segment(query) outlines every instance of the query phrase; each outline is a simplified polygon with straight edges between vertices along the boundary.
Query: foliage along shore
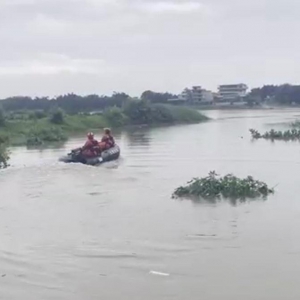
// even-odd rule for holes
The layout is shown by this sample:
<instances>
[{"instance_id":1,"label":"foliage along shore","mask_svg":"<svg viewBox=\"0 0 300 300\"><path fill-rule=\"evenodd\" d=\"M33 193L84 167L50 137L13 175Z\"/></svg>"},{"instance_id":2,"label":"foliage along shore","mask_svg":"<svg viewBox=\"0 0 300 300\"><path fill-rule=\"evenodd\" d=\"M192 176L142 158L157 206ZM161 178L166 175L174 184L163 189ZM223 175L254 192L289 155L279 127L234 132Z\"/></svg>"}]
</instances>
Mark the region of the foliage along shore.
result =
<instances>
[{"instance_id":1,"label":"foliage along shore","mask_svg":"<svg viewBox=\"0 0 300 300\"><path fill-rule=\"evenodd\" d=\"M126 126L139 125L164 125L192 123L198 123L209 119L197 111L184 107L179 107L170 105L156 104L151 104L146 101L132 100L127 103L123 108L111 107L100 113L96 114L85 113L75 114L67 114L62 110L58 108L52 110L48 112L39 110L7 112L0 110L0 137L8 141L12 145L26 145L31 146L40 145L50 142L59 142L67 140L68 135L72 133L103 128L106 127L121 128Z\"/></svg>"},{"instance_id":2,"label":"foliage along shore","mask_svg":"<svg viewBox=\"0 0 300 300\"><path fill-rule=\"evenodd\" d=\"M296 120L290 124L291 129L288 129L283 131L272 129L266 132L262 133L254 129L249 130L253 139L264 139L274 141L274 140L293 141L299 141L300 139L300 121Z\"/></svg>"},{"instance_id":3,"label":"foliage along shore","mask_svg":"<svg viewBox=\"0 0 300 300\"><path fill-rule=\"evenodd\" d=\"M250 133L251 133L253 139L261 139L272 140L272 141L276 140L291 141L300 140L300 129L292 129L283 131L279 131L272 129L262 134L256 130L254 129L250 129Z\"/></svg>"},{"instance_id":4,"label":"foliage along shore","mask_svg":"<svg viewBox=\"0 0 300 300\"><path fill-rule=\"evenodd\" d=\"M7 148L7 138L0 136L0 169L6 168L8 166L9 154Z\"/></svg>"},{"instance_id":5,"label":"foliage along shore","mask_svg":"<svg viewBox=\"0 0 300 300\"><path fill-rule=\"evenodd\" d=\"M255 180L253 177L249 176L246 178L241 179L231 174L229 174L223 177L219 176L216 172L212 171L207 177L199 178L195 178L189 182L186 186L182 186L176 189L173 194L173 198L193 198L211 200L215 200L220 198L227 199L232 199L234 200L239 199L241 200L259 198L265 198L269 195L274 193L274 189L269 188L267 184L261 181Z\"/></svg>"}]
</instances>

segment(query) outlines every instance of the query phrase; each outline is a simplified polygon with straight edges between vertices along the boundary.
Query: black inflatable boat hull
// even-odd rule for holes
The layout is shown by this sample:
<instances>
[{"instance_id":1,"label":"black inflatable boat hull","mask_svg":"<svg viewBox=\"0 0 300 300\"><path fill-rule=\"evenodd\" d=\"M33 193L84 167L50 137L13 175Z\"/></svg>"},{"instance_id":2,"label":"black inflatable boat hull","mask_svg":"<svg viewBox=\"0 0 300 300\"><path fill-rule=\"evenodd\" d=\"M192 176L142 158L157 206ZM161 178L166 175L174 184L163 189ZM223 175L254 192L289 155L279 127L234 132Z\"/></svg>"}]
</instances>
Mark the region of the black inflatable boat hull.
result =
<instances>
[{"instance_id":1,"label":"black inflatable boat hull","mask_svg":"<svg viewBox=\"0 0 300 300\"><path fill-rule=\"evenodd\" d=\"M101 156L92 158L83 158L82 156L71 153L66 156L62 157L59 159L61 162L70 163L81 163L89 165L98 165L102 163L111 161L116 160L120 157L120 147L116 146L114 147L102 152Z\"/></svg>"}]
</instances>

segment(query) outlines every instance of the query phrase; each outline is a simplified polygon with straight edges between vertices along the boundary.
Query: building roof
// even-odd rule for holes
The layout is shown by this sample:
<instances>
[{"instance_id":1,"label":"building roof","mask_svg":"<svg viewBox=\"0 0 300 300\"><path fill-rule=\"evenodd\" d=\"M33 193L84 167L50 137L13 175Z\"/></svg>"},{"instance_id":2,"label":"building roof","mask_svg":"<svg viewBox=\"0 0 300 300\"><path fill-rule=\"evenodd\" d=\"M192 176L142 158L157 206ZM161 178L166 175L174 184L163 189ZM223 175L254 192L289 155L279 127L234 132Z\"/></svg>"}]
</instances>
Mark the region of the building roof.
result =
<instances>
[{"instance_id":1,"label":"building roof","mask_svg":"<svg viewBox=\"0 0 300 300\"><path fill-rule=\"evenodd\" d=\"M247 88L247 85L243 83L238 83L240 84L228 84L220 85L219 88L231 88L240 87Z\"/></svg>"}]
</instances>

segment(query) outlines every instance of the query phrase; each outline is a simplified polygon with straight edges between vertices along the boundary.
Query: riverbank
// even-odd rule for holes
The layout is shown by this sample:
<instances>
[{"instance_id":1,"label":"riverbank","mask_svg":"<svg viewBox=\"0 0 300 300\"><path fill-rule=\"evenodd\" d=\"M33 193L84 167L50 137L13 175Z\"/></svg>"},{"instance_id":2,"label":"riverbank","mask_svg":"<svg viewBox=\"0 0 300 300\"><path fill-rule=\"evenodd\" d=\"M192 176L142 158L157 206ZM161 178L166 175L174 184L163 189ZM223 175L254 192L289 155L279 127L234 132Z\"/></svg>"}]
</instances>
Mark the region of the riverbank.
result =
<instances>
[{"instance_id":1,"label":"riverbank","mask_svg":"<svg viewBox=\"0 0 300 300\"><path fill-rule=\"evenodd\" d=\"M69 115L59 111L53 112L49 114L31 111L12 113L6 116L4 125L0 127L0 136L5 136L8 140L10 145L27 145L29 146L52 142L58 142L67 140L69 135L80 132L101 129L105 127L122 128L132 126L146 126L197 123L208 120L206 116L190 108L167 105L152 105L140 101L132 103L123 109L114 107L109 109L102 113L96 114L83 114Z\"/></svg>"},{"instance_id":2,"label":"riverbank","mask_svg":"<svg viewBox=\"0 0 300 300\"><path fill-rule=\"evenodd\" d=\"M273 102L266 103L253 105L249 105L245 102L238 102L233 104L227 103L205 104L197 105L182 105L189 108L201 110L201 111L206 110L269 110L280 109L284 110L291 109L299 109L300 105L295 104L293 105L288 105L280 104Z\"/></svg>"},{"instance_id":3,"label":"riverbank","mask_svg":"<svg viewBox=\"0 0 300 300\"><path fill-rule=\"evenodd\" d=\"M244 103L235 103L231 105L230 103L223 103L225 104L220 103L218 104L210 104L204 105L206 104L198 105L183 105L186 107L193 109L197 109L202 111L207 110L271 110L277 108L276 106L258 105L256 105L250 106ZM277 107L280 108L285 108L283 107Z\"/></svg>"}]
</instances>

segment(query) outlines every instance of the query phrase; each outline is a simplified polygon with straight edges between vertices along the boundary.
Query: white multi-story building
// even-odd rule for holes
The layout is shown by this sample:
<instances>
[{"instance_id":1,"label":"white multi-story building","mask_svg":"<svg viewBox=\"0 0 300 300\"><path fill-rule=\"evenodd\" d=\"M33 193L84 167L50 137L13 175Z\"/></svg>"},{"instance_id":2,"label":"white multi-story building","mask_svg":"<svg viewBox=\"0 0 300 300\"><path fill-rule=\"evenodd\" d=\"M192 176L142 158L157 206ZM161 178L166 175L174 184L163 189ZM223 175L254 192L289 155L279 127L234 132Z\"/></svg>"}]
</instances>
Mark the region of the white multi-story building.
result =
<instances>
[{"instance_id":1,"label":"white multi-story building","mask_svg":"<svg viewBox=\"0 0 300 300\"><path fill-rule=\"evenodd\" d=\"M191 94L192 100L193 103L197 103L202 101L203 93L202 95L203 90L201 86L193 86L191 90Z\"/></svg>"},{"instance_id":2,"label":"white multi-story building","mask_svg":"<svg viewBox=\"0 0 300 300\"><path fill-rule=\"evenodd\" d=\"M202 102L205 103L213 103L214 101L214 96L212 91L206 90L202 90Z\"/></svg>"},{"instance_id":3,"label":"white multi-story building","mask_svg":"<svg viewBox=\"0 0 300 300\"><path fill-rule=\"evenodd\" d=\"M213 102L214 98L213 93L210 91L204 89L200 86L194 86L191 88L185 88L182 93L178 96L178 98L173 99L169 99L170 102L180 102L193 104Z\"/></svg>"},{"instance_id":4,"label":"white multi-story building","mask_svg":"<svg viewBox=\"0 0 300 300\"><path fill-rule=\"evenodd\" d=\"M247 86L246 84L241 84L220 85L219 88L219 95L222 101L232 101L241 100L246 96L248 87Z\"/></svg>"},{"instance_id":5,"label":"white multi-story building","mask_svg":"<svg viewBox=\"0 0 300 300\"><path fill-rule=\"evenodd\" d=\"M213 93L210 91L204 89L200 86L194 86L190 89L186 88L180 95L179 98L185 101L192 103L211 102L213 101Z\"/></svg>"},{"instance_id":6,"label":"white multi-story building","mask_svg":"<svg viewBox=\"0 0 300 300\"><path fill-rule=\"evenodd\" d=\"M192 100L192 93L191 89L185 88L181 94L179 95L179 99L186 102L191 102Z\"/></svg>"}]
</instances>

